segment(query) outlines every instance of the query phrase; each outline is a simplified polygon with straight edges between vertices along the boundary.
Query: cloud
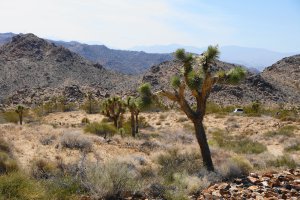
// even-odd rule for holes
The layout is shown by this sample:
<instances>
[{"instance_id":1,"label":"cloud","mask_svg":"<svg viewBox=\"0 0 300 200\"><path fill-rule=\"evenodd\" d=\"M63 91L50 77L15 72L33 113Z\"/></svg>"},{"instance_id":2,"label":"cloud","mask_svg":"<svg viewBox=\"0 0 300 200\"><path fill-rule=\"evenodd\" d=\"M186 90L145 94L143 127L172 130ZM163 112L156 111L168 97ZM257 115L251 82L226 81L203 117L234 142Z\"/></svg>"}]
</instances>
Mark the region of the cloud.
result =
<instances>
[{"instance_id":1,"label":"cloud","mask_svg":"<svg viewBox=\"0 0 300 200\"><path fill-rule=\"evenodd\" d=\"M201 12L189 11L185 9L181 9L180 5L185 3L181 0L125 0L53 0L49 1L35 0L10 0L1 3L0 12L1 23L0 32L32 32L42 37L47 37L66 40L77 40L82 42L95 41L100 41L111 46L122 48L128 48L137 45L146 45L161 44L180 43L190 45L197 43L201 46L211 41L212 36L217 37L219 41L225 40L228 35L232 34L235 30L226 24L226 17L222 16L216 16L212 14L201 14ZM206 6L203 4L194 4L198 6Z\"/></svg>"}]
</instances>

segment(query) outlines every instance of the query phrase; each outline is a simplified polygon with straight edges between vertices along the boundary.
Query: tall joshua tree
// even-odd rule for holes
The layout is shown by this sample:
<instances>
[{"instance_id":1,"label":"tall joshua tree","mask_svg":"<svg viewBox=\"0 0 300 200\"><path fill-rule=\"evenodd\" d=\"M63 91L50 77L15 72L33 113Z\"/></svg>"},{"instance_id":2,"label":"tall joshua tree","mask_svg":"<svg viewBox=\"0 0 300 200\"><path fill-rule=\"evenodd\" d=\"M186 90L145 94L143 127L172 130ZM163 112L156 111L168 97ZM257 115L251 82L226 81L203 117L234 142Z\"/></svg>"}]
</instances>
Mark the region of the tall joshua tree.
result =
<instances>
[{"instance_id":1,"label":"tall joshua tree","mask_svg":"<svg viewBox=\"0 0 300 200\"><path fill-rule=\"evenodd\" d=\"M120 122L121 117L124 113L126 109L125 104L119 97L113 97L104 101L102 105L102 113L114 122L114 126L117 128L119 128L121 127Z\"/></svg>"},{"instance_id":2,"label":"tall joshua tree","mask_svg":"<svg viewBox=\"0 0 300 200\"><path fill-rule=\"evenodd\" d=\"M128 108L131 114L131 133L133 137L135 137L139 130L139 120L138 120L140 112L150 106L152 102L152 98L153 96L151 92L151 89L150 84L146 83L142 85L138 88L139 96L138 98L130 97L127 98L126 105Z\"/></svg>"},{"instance_id":3,"label":"tall joshua tree","mask_svg":"<svg viewBox=\"0 0 300 200\"><path fill-rule=\"evenodd\" d=\"M181 109L193 123L198 144L199 144L204 165L208 171L214 171L214 168L203 123L206 109L206 103L213 87L216 83L223 84L237 84L241 79L245 77L245 70L240 67L233 68L227 72L213 68L215 61L219 55L219 51L217 46L209 46L207 50L201 56L196 56L186 53L184 49L179 49L174 53L177 59L182 62L183 66L182 74L179 76L172 77L171 84L174 91L172 92L163 90L158 93L177 103ZM186 95L192 95L195 100L196 106L194 107L191 103L187 101ZM190 92L186 94L186 89Z\"/></svg>"},{"instance_id":4,"label":"tall joshua tree","mask_svg":"<svg viewBox=\"0 0 300 200\"><path fill-rule=\"evenodd\" d=\"M18 114L19 118L20 125L24 124L23 123L24 108L23 106L19 105L18 105L16 110L14 111Z\"/></svg>"}]
</instances>

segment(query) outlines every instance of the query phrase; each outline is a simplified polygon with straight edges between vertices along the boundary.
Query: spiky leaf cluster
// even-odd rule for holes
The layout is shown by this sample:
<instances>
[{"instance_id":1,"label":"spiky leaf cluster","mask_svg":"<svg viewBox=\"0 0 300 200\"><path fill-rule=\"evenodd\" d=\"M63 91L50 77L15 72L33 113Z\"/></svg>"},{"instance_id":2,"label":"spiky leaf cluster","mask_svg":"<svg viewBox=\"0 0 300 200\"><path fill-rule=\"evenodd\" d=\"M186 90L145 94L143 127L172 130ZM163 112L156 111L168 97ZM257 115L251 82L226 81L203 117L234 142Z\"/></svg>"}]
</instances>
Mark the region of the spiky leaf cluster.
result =
<instances>
[{"instance_id":1,"label":"spiky leaf cluster","mask_svg":"<svg viewBox=\"0 0 300 200\"><path fill-rule=\"evenodd\" d=\"M226 82L229 84L238 84L241 80L245 78L246 74L246 72L244 68L240 67L236 67L234 68L233 68L227 72L226 77Z\"/></svg>"},{"instance_id":2,"label":"spiky leaf cluster","mask_svg":"<svg viewBox=\"0 0 300 200\"><path fill-rule=\"evenodd\" d=\"M140 96L137 100L137 104L140 109L143 109L149 107L152 103L152 96L151 87L149 83L144 83L146 84L141 85L138 90Z\"/></svg>"},{"instance_id":3,"label":"spiky leaf cluster","mask_svg":"<svg viewBox=\"0 0 300 200\"><path fill-rule=\"evenodd\" d=\"M180 87L181 83L180 77L178 76L173 76L171 79L171 84L173 88L176 88Z\"/></svg>"},{"instance_id":4,"label":"spiky leaf cluster","mask_svg":"<svg viewBox=\"0 0 300 200\"><path fill-rule=\"evenodd\" d=\"M203 80L201 76L194 71L191 71L191 72L187 74L187 83L188 87L192 90L197 90L198 92L201 88Z\"/></svg>"}]
</instances>

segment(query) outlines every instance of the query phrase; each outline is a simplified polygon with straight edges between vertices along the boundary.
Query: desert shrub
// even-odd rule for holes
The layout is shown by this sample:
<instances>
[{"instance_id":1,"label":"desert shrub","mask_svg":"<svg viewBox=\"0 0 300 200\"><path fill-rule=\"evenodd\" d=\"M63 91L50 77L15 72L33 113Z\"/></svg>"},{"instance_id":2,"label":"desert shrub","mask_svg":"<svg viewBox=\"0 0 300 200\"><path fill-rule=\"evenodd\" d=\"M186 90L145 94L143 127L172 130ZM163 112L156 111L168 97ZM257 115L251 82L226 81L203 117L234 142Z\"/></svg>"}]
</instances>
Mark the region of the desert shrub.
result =
<instances>
[{"instance_id":1,"label":"desert shrub","mask_svg":"<svg viewBox=\"0 0 300 200\"><path fill-rule=\"evenodd\" d=\"M223 131L221 130L217 130L213 132L212 133L213 137L213 141L210 141L210 143L213 142L217 143L219 147L227 149L233 151L237 153L242 153L247 154L245 153L254 154L258 154L263 152L267 150L266 146L258 142L250 140L249 138L243 137L234 137L229 135Z\"/></svg>"},{"instance_id":2,"label":"desert shrub","mask_svg":"<svg viewBox=\"0 0 300 200\"><path fill-rule=\"evenodd\" d=\"M28 177L23 173L17 172L13 172L15 173L10 173L5 175L1 175L0 178L0 199L7 200L9 199L14 200L32 200L45 199L45 191L44 189L39 182L33 180Z\"/></svg>"},{"instance_id":3,"label":"desert shrub","mask_svg":"<svg viewBox=\"0 0 300 200\"><path fill-rule=\"evenodd\" d=\"M139 120L138 124L139 128L145 128L150 127L150 125L147 121L145 117L141 116L139 116Z\"/></svg>"},{"instance_id":4,"label":"desert shrub","mask_svg":"<svg viewBox=\"0 0 300 200\"><path fill-rule=\"evenodd\" d=\"M280 109L282 110L278 110L274 116L282 121L299 121L300 119L300 117L298 113L295 109L293 110L286 110Z\"/></svg>"},{"instance_id":5,"label":"desert shrub","mask_svg":"<svg viewBox=\"0 0 300 200\"><path fill-rule=\"evenodd\" d=\"M0 174L7 173L15 171L17 171L19 167L16 161L12 156L11 152L11 148L9 144L5 140L1 139L0 140Z\"/></svg>"},{"instance_id":6,"label":"desert shrub","mask_svg":"<svg viewBox=\"0 0 300 200\"><path fill-rule=\"evenodd\" d=\"M54 135L49 135L42 137L40 140L41 144L46 145L50 145L56 140L56 136Z\"/></svg>"},{"instance_id":7,"label":"desert shrub","mask_svg":"<svg viewBox=\"0 0 300 200\"><path fill-rule=\"evenodd\" d=\"M221 165L218 169L218 171L222 176L223 179L230 179L238 177L249 174L249 173L253 168L253 167L249 160L241 156L233 156L235 157L231 157L223 163Z\"/></svg>"},{"instance_id":8,"label":"desert shrub","mask_svg":"<svg viewBox=\"0 0 300 200\"><path fill-rule=\"evenodd\" d=\"M208 101L206 105L206 112L207 114L216 113L221 113L222 111L221 107L217 104L211 101Z\"/></svg>"},{"instance_id":9,"label":"desert shrub","mask_svg":"<svg viewBox=\"0 0 300 200\"><path fill-rule=\"evenodd\" d=\"M10 143L8 143L2 138L0 138L0 151L3 152L7 153L11 153L11 148L9 144Z\"/></svg>"},{"instance_id":10,"label":"desert shrub","mask_svg":"<svg viewBox=\"0 0 300 200\"><path fill-rule=\"evenodd\" d=\"M268 166L279 167L283 167L294 168L298 166L298 165L295 160L288 155L287 154L282 156L281 156L277 158L274 160L270 160L267 162Z\"/></svg>"},{"instance_id":11,"label":"desert shrub","mask_svg":"<svg viewBox=\"0 0 300 200\"><path fill-rule=\"evenodd\" d=\"M84 117L81 121L82 124L90 124L90 120L86 117Z\"/></svg>"},{"instance_id":12,"label":"desert shrub","mask_svg":"<svg viewBox=\"0 0 300 200\"><path fill-rule=\"evenodd\" d=\"M61 143L62 147L67 148L74 149L78 149L85 152L90 152L92 149L92 141L84 135L78 132L67 132L63 134L61 138Z\"/></svg>"},{"instance_id":13,"label":"desert shrub","mask_svg":"<svg viewBox=\"0 0 300 200\"><path fill-rule=\"evenodd\" d=\"M84 185L88 188L89 192L94 196L92 197L98 198L117 199L121 197L126 193L133 192L139 187L139 183L136 178L135 180L136 174L131 168L128 164L122 162L114 161L110 161L112 162L105 163L101 165L97 164L91 164L86 167L86 178L84 181Z\"/></svg>"},{"instance_id":14,"label":"desert shrub","mask_svg":"<svg viewBox=\"0 0 300 200\"><path fill-rule=\"evenodd\" d=\"M201 167L202 162L199 154L192 152L186 152L180 153L178 149L172 149L170 150L169 150L165 153L159 155L157 159L158 164L160 164L161 168L159 172L160 175L163 176L167 183L168 182L173 182L174 180L173 174L185 171L189 174L196 174Z\"/></svg>"},{"instance_id":15,"label":"desert shrub","mask_svg":"<svg viewBox=\"0 0 300 200\"><path fill-rule=\"evenodd\" d=\"M264 134L267 137L272 137L282 135L280 136L285 136L289 137L294 136L294 132L297 128L296 126L286 125L288 126L284 126L275 131L269 131Z\"/></svg>"},{"instance_id":16,"label":"desert shrub","mask_svg":"<svg viewBox=\"0 0 300 200\"><path fill-rule=\"evenodd\" d=\"M299 151L300 151L300 143L298 142L296 143L291 145L287 147L286 146L284 150L288 152Z\"/></svg>"},{"instance_id":17,"label":"desert shrub","mask_svg":"<svg viewBox=\"0 0 300 200\"><path fill-rule=\"evenodd\" d=\"M91 101L90 103L89 100L86 101L79 107L87 113L89 114L93 114L100 113L101 103L99 101L95 100L91 100ZM91 108L89 107L91 106ZM91 105L90 104L91 102Z\"/></svg>"},{"instance_id":18,"label":"desert shrub","mask_svg":"<svg viewBox=\"0 0 300 200\"><path fill-rule=\"evenodd\" d=\"M43 159L37 159L39 160L34 160L32 165L31 168L31 175L36 179L48 179L55 176L58 170L55 163L48 161L47 161Z\"/></svg>"},{"instance_id":19,"label":"desert shrub","mask_svg":"<svg viewBox=\"0 0 300 200\"><path fill-rule=\"evenodd\" d=\"M3 113L3 118L4 118L6 122L15 123L17 124L19 121L19 117L17 113L13 110L9 110L11 111L7 111Z\"/></svg>"},{"instance_id":20,"label":"desert shrub","mask_svg":"<svg viewBox=\"0 0 300 200\"><path fill-rule=\"evenodd\" d=\"M18 169L18 165L15 159L14 159L8 154L4 152L0 152L0 174L7 173L15 171L19 170Z\"/></svg>"},{"instance_id":21,"label":"desert shrub","mask_svg":"<svg viewBox=\"0 0 300 200\"><path fill-rule=\"evenodd\" d=\"M60 104L60 110L63 112L68 112L75 111L77 109L77 105L73 102L71 102L64 104Z\"/></svg>"},{"instance_id":22,"label":"desert shrub","mask_svg":"<svg viewBox=\"0 0 300 200\"><path fill-rule=\"evenodd\" d=\"M87 124L84 130L86 132L92 133L98 135L98 136L102 136L106 137L108 135L112 135L118 132L117 131L117 130L112 124L108 123L102 123L92 122L94 123Z\"/></svg>"},{"instance_id":23,"label":"desert shrub","mask_svg":"<svg viewBox=\"0 0 300 200\"><path fill-rule=\"evenodd\" d=\"M163 113L159 115L159 119L163 121L164 120L167 118L167 114Z\"/></svg>"},{"instance_id":24,"label":"desert shrub","mask_svg":"<svg viewBox=\"0 0 300 200\"><path fill-rule=\"evenodd\" d=\"M47 189L46 194L47 198L46 199L68 200L75 200L80 199L79 197L80 195L86 193L85 189L83 185L81 185L80 181L73 177L67 176L63 176L59 177L56 177L50 180L47 180L44 184L44 185Z\"/></svg>"}]
</instances>

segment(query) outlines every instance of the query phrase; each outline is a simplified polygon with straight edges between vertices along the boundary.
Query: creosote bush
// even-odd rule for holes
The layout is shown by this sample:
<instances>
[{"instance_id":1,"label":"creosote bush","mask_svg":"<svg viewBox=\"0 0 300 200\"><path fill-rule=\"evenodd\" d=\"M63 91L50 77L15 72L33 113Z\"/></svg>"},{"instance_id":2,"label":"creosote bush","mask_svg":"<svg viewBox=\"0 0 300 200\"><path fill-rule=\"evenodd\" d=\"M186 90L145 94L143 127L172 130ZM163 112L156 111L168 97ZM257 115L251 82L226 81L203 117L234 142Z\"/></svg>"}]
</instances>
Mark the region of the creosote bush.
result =
<instances>
[{"instance_id":1,"label":"creosote bush","mask_svg":"<svg viewBox=\"0 0 300 200\"><path fill-rule=\"evenodd\" d=\"M99 136L104 136L106 138L107 136L111 136L117 133L117 128L113 125L109 123L106 123L102 122L100 123L96 122L92 122L94 123L87 124L85 128L84 129L85 132L87 132L95 134Z\"/></svg>"}]
</instances>

